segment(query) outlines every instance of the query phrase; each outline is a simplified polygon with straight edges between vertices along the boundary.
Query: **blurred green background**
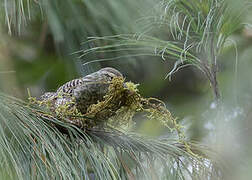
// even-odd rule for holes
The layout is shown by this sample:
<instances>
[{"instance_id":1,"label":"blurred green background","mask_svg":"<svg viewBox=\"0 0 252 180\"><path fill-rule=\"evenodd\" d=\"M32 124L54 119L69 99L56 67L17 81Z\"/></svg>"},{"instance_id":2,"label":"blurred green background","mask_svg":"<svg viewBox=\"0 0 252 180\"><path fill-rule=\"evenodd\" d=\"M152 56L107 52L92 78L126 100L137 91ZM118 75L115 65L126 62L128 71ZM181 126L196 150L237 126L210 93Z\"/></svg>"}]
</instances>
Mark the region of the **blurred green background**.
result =
<instances>
[{"instance_id":1,"label":"blurred green background","mask_svg":"<svg viewBox=\"0 0 252 180\"><path fill-rule=\"evenodd\" d=\"M140 93L146 97L154 97L164 101L171 112L186 128L189 138L193 140L199 140L205 143L218 142L220 151L233 163L235 169L233 179L242 178L246 179L250 176L252 164L252 144L250 139L252 126L252 70L252 26L248 25L252 20L251 8L242 20L245 26L234 33L231 38L236 44L238 54L235 53L235 47L231 43L226 45L218 61L220 67L218 76L223 102L223 111L217 116L214 108L212 91L206 77L196 68L188 67L174 74L171 81L164 78L173 67L174 59L163 61L160 57L146 56L134 57L126 56L115 60L83 64L93 59L103 58L102 54L92 53L79 59L81 50L96 47L95 43L85 43L89 37L106 36L127 33L137 33L149 30L141 21L144 17L160 13L156 7L161 2L157 0L142 0L128 1L106 0L101 1L93 0L1 0L0 5L0 90L8 94L26 100L28 96L27 89L31 91L32 96L38 97L46 91L54 91L64 83L70 80L90 73L107 66L115 67L122 72L128 81L132 81L139 84ZM165 131L157 122L141 121L137 127L137 131L150 136L166 135ZM155 30L159 37L165 40L171 36L166 29ZM235 60L238 55L238 61Z\"/></svg>"}]
</instances>

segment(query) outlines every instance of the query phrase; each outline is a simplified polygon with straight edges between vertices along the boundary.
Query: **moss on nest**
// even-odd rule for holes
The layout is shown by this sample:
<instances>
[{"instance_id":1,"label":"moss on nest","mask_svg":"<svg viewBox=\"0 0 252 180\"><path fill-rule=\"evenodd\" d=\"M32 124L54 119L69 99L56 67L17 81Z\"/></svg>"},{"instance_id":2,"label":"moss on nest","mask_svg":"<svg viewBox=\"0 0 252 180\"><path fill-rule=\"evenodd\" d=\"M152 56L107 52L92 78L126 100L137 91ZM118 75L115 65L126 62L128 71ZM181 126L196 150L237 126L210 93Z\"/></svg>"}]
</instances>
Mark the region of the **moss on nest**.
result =
<instances>
[{"instance_id":1,"label":"moss on nest","mask_svg":"<svg viewBox=\"0 0 252 180\"><path fill-rule=\"evenodd\" d=\"M101 128L112 127L118 129L126 129L132 126L133 122L132 120L134 116L140 113L144 113L147 120L156 120L172 131L176 132L179 138L178 141L184 145L187 152L195 156L200 158L197 154L193 153L190 146L185 140L185 136L182 130L182 126L177 123L176 118L174 118L161 100L154 98L145 98L141 96L137 88L138 84L135 84L131 82L124 82L125 80L119 77L115 77L112 81L109 86L108 93L104 96L102 101L96 103L89 106L85 114L80 113L76 106L76 100L68 95L63 95L61 94L56 97L40 101L33 97L29 96L29 104L38 105L44 107L45 111L35 111L40 116L45 117L48 119L57 117L60 120L73 124L79 127L84 130L86 128L90 129L99 127ZM61 97L67 97L68 99L63 105L59 105L55 108L55 100Z\"/></svg>"},{"instance_id":2,"label":"moss on nest","mask_svg":"<svg viewBox=\"0 0 252 180\"><path fill-rule=\"evenodd\" d=\"M49 111L47 111L51 116L55 116L62 120L66 120L71 123L83 128L88 127L90 128L99 126L104 128L109 127L119 128L132 126L132 122L133 116L139 113L145 113L147 119L154 119L160 121L163 125L167 127L171 130L177 130L179 137L182 137L181 127L172 116L168 109L166 109L165 104L161 101L157 99L153 98L145 98L141 96L137 88L138 84L135 84L131 82L124 82L125 80L120 77L115 77L112 81L109 87L108 92L103 98L103 100L89 106L85 115L79 112L75 105L75 100L73 97L69 97L69 101L68 101L62 105L55 106L55 98L40 101L30 97L30 103L39 105L44 107Z\"/></svg>"}]
</instances>

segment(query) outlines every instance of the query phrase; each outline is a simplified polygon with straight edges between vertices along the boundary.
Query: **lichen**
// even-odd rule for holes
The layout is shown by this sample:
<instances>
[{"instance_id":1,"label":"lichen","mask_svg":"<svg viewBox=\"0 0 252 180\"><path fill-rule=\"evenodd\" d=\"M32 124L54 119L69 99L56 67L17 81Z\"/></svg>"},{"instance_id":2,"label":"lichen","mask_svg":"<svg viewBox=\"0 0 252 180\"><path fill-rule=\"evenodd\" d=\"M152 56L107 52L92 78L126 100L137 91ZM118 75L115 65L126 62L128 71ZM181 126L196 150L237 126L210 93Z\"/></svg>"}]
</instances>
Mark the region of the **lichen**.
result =
<instances>
[{"instance_id":1,"label":"lichen","mask_svg":"<svg viewBox=\"0 0 252 180\"><path fill-rule=\"evenodd\" d=\"M166 127L173 131L175 130L180 138L180 139L184 139L184 135L181 130L182 127L177 123L176 118L174 118L161 100L153 98L145 98L141 96L137 88L138 84L135 84L131 82L125 82L125 78L117 77L112 80L107 93L102 99L103 100L89 106L86 113L82 114L76 107L76 101L74 97L67 97L70 95L64 94L60 94L55 97L44 100L38 100L32 97L29 98L30 104L36 104L45 108L50 115L55 116L60 119L67 119L73 124L79 126L92 128L93 127L103 127L126 128L130 127L134 124L133 121L133 117L139 113L144 113L146 118L146 119L157 120ZM69 100L61 104L55 105L56 98L62 98L63 96Z\"/></svg>"},{"instance_id":2,"label":"lichen","mask_svg":"<svg viewBox=\"0 0 252 180\"><path fill-rule=\"evenodd\" d=\"M33 104L43 107L44 111L37 111L37 114L44 117L55 117L61 120L75 125L83 129L88 128L93 128L102 127L100 128L112 127L118 129L128 129L134 125L133 120L134 116L140 113L144 113L147 120L155 120L159 121L162 125L168 128L172 131L176 132L179 138L178 141L184 145L186 151L196 157L200 158L197 154L193 153L190 146L185 140L185 136L182 130L182 126L178 123L176 118L173 117L168 109L166 108L165 103L158 99L154 98L145 98L141 96L137 88L138 84L135 84L131 82L125 82L125 78L117 77L112 80L107 93L102 99L103 100L89 106L86 113L82 114L76 107L76 101L74 97L70 97L69 94L64 94L60 93L56 96L51 97L47 99L42 100L38 100L30 95L28 90L29 98L29 106ZM61 104L60 103L56 105L57 98L67 98L67 101Z\"/></svg>"}]
</instances>

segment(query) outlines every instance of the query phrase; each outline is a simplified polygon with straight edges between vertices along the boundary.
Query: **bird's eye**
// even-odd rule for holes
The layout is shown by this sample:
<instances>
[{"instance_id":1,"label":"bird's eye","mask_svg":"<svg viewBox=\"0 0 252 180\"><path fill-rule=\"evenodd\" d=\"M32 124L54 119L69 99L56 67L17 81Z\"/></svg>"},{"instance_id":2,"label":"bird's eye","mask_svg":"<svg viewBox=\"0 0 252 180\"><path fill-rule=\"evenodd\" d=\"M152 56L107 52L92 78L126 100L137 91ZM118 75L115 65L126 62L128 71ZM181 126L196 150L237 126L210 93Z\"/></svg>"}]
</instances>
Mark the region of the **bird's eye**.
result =
<instances>
[{"instance_id":1,"label":"bird's eye","mask_svg":"<svg viewBox=\"0 0 252 180\"><path fill-rule=\"evenodd\" d=\"M114 77L109 74L105 74L105 75L108 80L112 80L113 78Z\"/></svg>"}]
</instances>

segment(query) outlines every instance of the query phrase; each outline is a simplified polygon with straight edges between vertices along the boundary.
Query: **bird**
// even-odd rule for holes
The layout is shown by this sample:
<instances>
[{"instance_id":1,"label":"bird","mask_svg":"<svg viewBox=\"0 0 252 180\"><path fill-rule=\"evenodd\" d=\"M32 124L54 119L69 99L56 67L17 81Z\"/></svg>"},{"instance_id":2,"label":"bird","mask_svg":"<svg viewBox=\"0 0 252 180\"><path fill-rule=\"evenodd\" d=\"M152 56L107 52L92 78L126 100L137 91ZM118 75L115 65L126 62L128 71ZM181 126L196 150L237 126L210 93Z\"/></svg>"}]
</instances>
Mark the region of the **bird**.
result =
<instances>
[{"instance_id":1,"label":"bird","mask_svg":"<svg viewBox=\"0 0 252 180\"><path fill-rule=\"evenodd\" d=\"M74 79L64 84L58 88L56 92L47 92L43 94L43 95L39 98L44 101L51 100L52 103L53 101L53 108L56 108L62 105L74 102L75 107L83 114L85 114L86 113L89 106L98 102L99 101L101 101L108 91L109 86L111 82L114 77L122 77L123 79L123 75L119 71L114 68L110 67L106 67L99 70L90 74L80 78ZM74 98L74 101L71 100Z\"/></svg>"}]
</instances>

